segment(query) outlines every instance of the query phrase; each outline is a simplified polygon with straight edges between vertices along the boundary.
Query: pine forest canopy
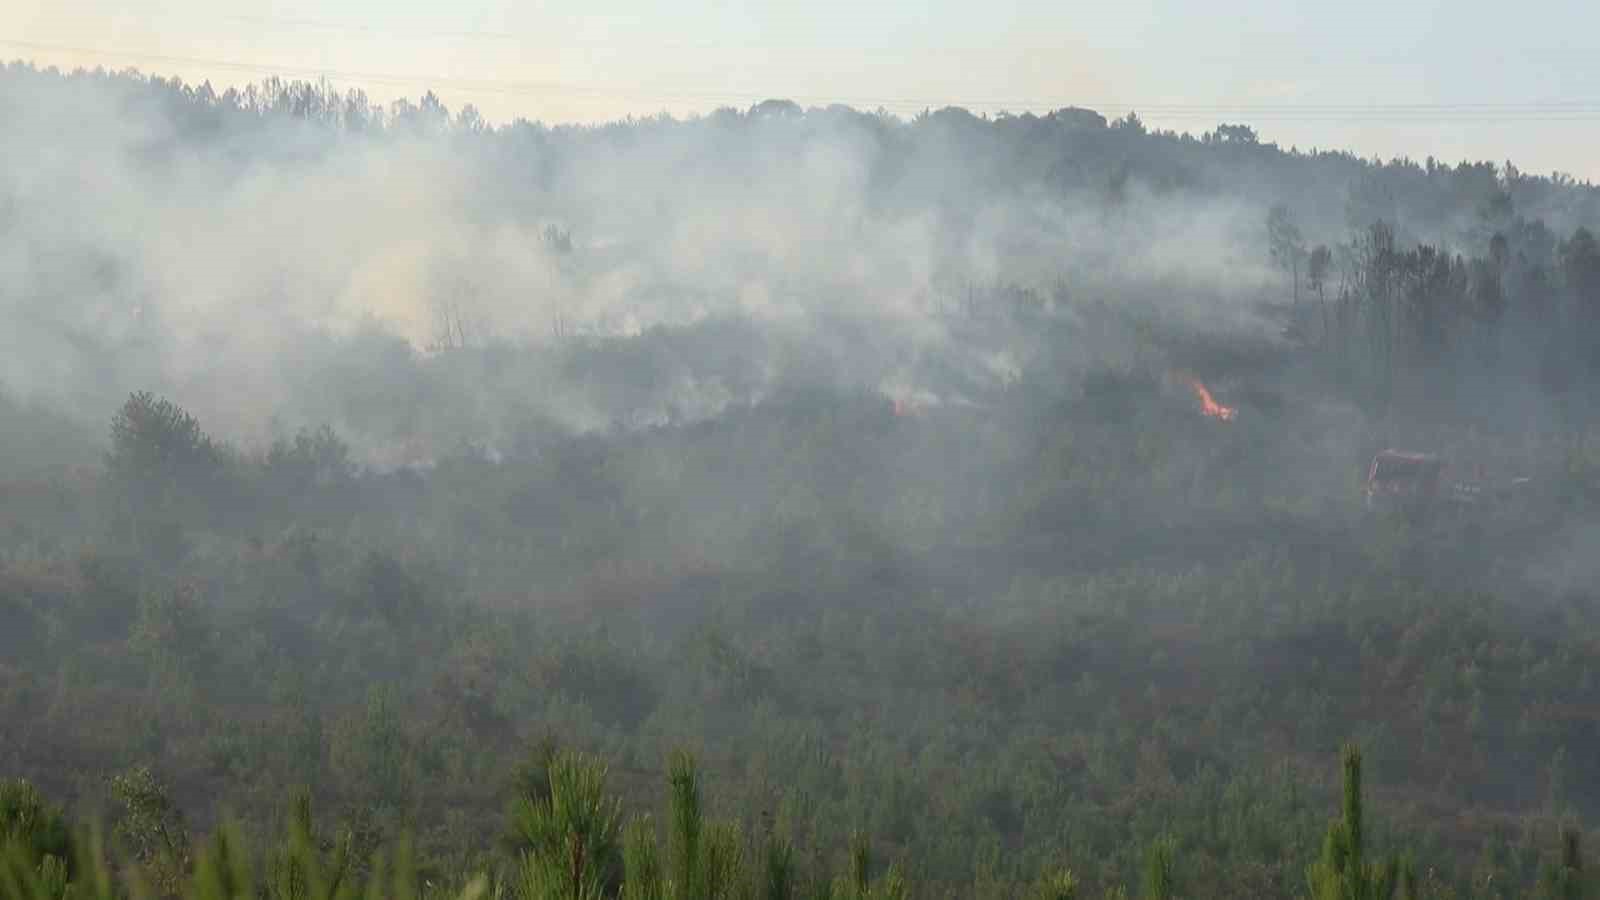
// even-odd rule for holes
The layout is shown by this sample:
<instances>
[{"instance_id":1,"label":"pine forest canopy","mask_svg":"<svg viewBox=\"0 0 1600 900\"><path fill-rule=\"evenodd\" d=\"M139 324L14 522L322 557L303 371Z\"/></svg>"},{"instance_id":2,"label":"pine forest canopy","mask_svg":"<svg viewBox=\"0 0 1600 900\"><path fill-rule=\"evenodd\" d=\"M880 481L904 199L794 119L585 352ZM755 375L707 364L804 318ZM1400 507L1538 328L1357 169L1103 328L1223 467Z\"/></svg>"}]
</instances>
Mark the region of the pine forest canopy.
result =
<instances>
[{"instance_id":1,"label":"pine forest canopy","mask_svg":"<svg viewBox=\"0 0 1600 900\"><path fill-rule=\"evenodd\" d=\"M1594 892L1586 854L1600 810L1600 450L1600 190L1502 164L1370 159L1278 147L1244 123L1180 135L1084 109L991 118L943 108L909 118L777 100L688 120L654 117L595 126L499 125L425 97L383 108L328 85L274 80L226 92L132 72L59 72L16 63L0 76L0 739L0 897L1094 897L1580 897ZM1397 504L1367 503L1384 460L1426 460L1441 488Z\"/></svg>"}]
</instances>

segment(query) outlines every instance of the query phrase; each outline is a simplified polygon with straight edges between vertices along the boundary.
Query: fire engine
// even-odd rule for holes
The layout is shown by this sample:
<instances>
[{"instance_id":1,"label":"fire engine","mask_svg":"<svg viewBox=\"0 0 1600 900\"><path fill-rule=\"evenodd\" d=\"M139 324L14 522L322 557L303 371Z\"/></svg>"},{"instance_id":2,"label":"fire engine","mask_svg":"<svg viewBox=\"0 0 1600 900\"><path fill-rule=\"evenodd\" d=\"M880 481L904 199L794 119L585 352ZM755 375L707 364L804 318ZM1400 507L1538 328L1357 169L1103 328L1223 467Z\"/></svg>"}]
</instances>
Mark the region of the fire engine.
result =
<instances>
[{"instance_id":1,"label":"fire engine","mask_svg":"<svg viewBox=\"0 0 1600 900\"><path fill-rule=\"evenodd\" d=\"M1386 449L1376 454L1370 465L1364 491L1366 504L1369 509L1398 507L1410 511L1428 510L1443 500L1451 509L1462 510L1488 502L1501 502L1522 493L1531 482L1531 478L1519 477L1500 482L1488 476L1480 464L1468 472L1455 471L1442 457L1431 453Z\"/></svg>"}]
</instances>

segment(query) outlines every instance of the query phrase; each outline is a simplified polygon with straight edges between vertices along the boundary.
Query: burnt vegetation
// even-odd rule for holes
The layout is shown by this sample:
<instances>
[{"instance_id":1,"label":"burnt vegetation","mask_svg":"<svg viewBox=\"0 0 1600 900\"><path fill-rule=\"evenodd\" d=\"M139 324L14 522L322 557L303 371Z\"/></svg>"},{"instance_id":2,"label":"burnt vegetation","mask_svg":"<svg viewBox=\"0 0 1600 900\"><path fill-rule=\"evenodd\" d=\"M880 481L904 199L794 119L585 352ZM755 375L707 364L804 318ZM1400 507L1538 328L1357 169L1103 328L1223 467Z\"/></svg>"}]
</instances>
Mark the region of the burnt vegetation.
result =
<instances>
[{"instance_id":1,"label":"burnt vegetation","mask_svg":"<svg viewBox=\"0 0 1600 900\"><path fill-rule=\"evenodd\" d=\"M427 282L408 336L378 323L298 327L272 349L272 377L214 391L212 379L257 369L193 363L185 341L215 341L129 273L154 259L103 235L64 246L27 218L39 188L9 169L0 180L0 310L67 364L59 383L23 373L0 385L0 841L0 897L673 897L1590 897L1584 847L1600 814L1600 452L1594 443L1600 368L1600 190L1565 177L1277 148L1240 124L1188 136L1082 110L988 118L949 108L910 119L776 101L684 122L659 117L599 127L491 126L430 96L380 109L358 94L277 81L225 94L132 73L58 73L16 64L0 71L0 113L109 97L103 108L160 122L119 158L139 178L204 161L232 177L289 172L350 149L460 158L472 222L520 220L539 285L465 263ZM801 272L744 245L704 268L658 269L584 229L588 165L639 165L638 146L697 147L649 171L662 184L715 168L748 191L835 151L842 134L862 162L847 220L860 249ZM876 225L942 222L904 307L839 274L872 268ZM1229 237L1199 251L1193 285L1128 236L1223 202ZM580 303L516 332L506 315L560 289L694 314L623 323ZM1385 448L1437 456L1437 484L1368 476ZM251 319L293 292L293 274L226 310ZM666 188L629 206L625 218L689 216ZM114 330L86 312L138 299L143 330ZM786 316L790 294L829 300Z\"/></svg>"}]
</instances>

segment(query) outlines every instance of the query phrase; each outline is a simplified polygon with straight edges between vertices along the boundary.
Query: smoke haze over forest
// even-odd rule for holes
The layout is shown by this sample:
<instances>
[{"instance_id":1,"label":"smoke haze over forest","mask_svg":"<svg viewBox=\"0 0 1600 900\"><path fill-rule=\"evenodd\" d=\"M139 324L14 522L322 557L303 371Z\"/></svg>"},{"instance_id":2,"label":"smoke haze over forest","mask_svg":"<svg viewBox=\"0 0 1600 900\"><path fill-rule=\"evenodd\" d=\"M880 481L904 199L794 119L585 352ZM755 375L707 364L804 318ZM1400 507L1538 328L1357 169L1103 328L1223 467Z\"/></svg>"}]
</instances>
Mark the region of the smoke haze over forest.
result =
<instances>
[{"instance_id":1,"label":"smoke haze over forest","mask_svg":"<svg viewBox=\"0 0 1600 900\"><path fill-rule=\"evenodd\" d=\"M582 430L679 409L689 417L755 398L787 378L825 377L862 389L926 391L941 398L1001 387L1031 364L1027 335L988 335L975 347L953 331L947 314L977 291L1013 286L1038 292L1045 302L1103 300L1219 333L1258 336L1275 331L1258 313L1262 299L1283 299L1266 252L1264 210L1286 202L1310 242L1334 243L1371 220L1390 220L1402 238L1473 255L1512 218L1541 221L1559 236L1600 217L1600 192L1485 166L1373 165L1342 154L1289 154L1240 127L1192 135L1147 134L1134 118L1108 123L1089 110L987 120L950 108L908 121L835 107L807 111L781 101L684 122L661 118L600 127L484 126L469 108L453 115L430 98L377 110L355 95L274 82L221 96L178 85L88 74L64 79L13 65L4 81L8 309L5 387L20 399L48 401L84 423L102 420L108 399L144 386L181 396L207 420L241 437L275 416L292 426L322 420L359 432L357 400L327 390L338 366L369 365L372 388L409 376L407 357L447 338L475 345L549 343L558 335L610 338L708 322L748 324L760 337L718 372L684 359L650 390L623 396L544 372L536 385L486 382L471 421L417 427L468 429L471 440L504 440L510 401ZM960 383L921 384L928 367L950 369Z\"/></svg>"},{"instance_id":2,"label":"smoke haze over forest","mask_svg":"<svg viewBox=\"0 0 1600 900\"><path fill-rule=\"evenodd\" d=\"M82 820L121 817L116 846L175 896L203 864L137 836L155 817L199 843L229 811L261 847L292 787L324 797L347 843L417 833L425 874L454 890L479 871L524 900L541 897L550 785L589 772L555 745L614 761L611 787L642 811L670 784L673 838L682 843L688 747L705 767L720 841L783 872L772 835L816 851L794 869L824 888L838 858L857 868L849 897L898 896L859 852L864 840L923 896L1013 896L1060 866L1096 897L1144 879L1148 895L1198 897L1300 895L1343 863L1332 772L1342 742L1361 743L1378 816L1372 851L1420 859L1428 896L1497 896L1577 877L1578 838L1600 814L1600 429L1600 187L1499 162L1391 159L1283 147L1244 120L1186 133L1151 128L1133 112L1074 108L1015 116L936 107L906 116L774 99L700 116L635 118L600 125L496 124L428 94L379 106L359 91L277 79L229 89L130 72L63 72L20 62L0 67L0 773L25 778ZM11 850L8 811L43 801L0 781L0 852ZM616 847L606 898L644 865Z\"/></svg>"}]
</instances>

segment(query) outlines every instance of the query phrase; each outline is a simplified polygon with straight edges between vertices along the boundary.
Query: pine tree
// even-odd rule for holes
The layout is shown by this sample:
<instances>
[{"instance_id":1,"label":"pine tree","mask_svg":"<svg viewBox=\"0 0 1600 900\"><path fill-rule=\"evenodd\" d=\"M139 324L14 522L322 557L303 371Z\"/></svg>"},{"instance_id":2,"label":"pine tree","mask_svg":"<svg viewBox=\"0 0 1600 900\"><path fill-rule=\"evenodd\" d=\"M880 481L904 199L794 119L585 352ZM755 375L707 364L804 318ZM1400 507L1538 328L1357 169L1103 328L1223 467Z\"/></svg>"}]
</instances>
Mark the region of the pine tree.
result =
<instances>
[{"instance_id":1,"label":"pine tree","mask_svg":"<svg viewBox=\"0 0 1600 900\"><path fill-rule=\"evenodd\" d=\"M864 894L868 889L870 881L871 853L871 846L870 841L865 834L858 832L852 835L850 850L850 882L856 890Z\"/></svg>"},{"instance_id":2,"label":"pine tree","mask_svg":"<svg viewBox=\"0 0 1600 900\"><path fill-rule=\"evenodd\" d=\"M765 900L791 900L794 893L794 871L793 848L788 841L774 836L769 839L766 851L762 885L760 895Z\"/></svg>"},{"instance_id":3,"label":"pine tree","mask_svg":"<svg viewBox=\"0 0 1600 900\"><path fill-rule=\"evenodd\" d=\"M625 900L665 900L666 894L654 823L648 815L630 822L624 834L624 862L625 880L621 896Z\"/></svg>"},{"instance_id":4,"label":"pine tree","mask_svg":"<svg viewBox=\"0 0 1600 900\"><path fill-rule=\"evenodd\" d=\"M602 763L568 752L561 752L550 766L548 797L523 796L517 804L515 826L527 850L522 857L521 877L524 900L594 900L615 895L622 879L621 815L619 801L607 796L605 788L606 768Z\"/></svg>"},{"instance_id":5,"label":"pine tree","mask_svg":"<svg viewBox=\"0 0 1600 900\"><path fill-rule=\"evenodd\" d=\"M1173 841L1169 838L1161 838L1154 842L1147 852L1144 883L1144 897L1148 900L1170 900L1175 896L1174 875L1174 863L1175 849Z\"/></svg>"},{"instance_id":6,"label":"pine tree","mask_svg":"<svg viewBox=\"0 0 1600 900\"><path fill-rule=\"evenodd\" d=\"M1404 888L1402 896L1414 896L1416 879L1409 863L1403 866L1397 859L1370 863L1365 858L1365 827L1362 792L1362 757L1358 747L1350 743L1342 752L1343 780L1342 817L1331 824L1324 841L1321 857L1308 868L1308 884L1312 900L1389 900L1399 886Z\"/></svg>"},{"instance_id":7,"label":"pine tree","mask_svg":"<svg viewBox=\"0 0 1600 900\"><path fill-rule=\"evenodd\" d=\"M670 838L673 897L677 900L701 900L703 895L701 876L701 843L704 821L700 800L697 768L692 755L684 751L675 752L669 764L669 782L672 823Z\"/></svg>"},{"instance_id":8,"label":"pine tree","mask_svg":"<svg viewBox=\"0 0 1600 900\"><path fill-rule=\"evenodd\" d=\"M1557 863L1547 866L1540 879L1541 895L1548 900L1581 900L1585 896L1581 848L1581 834L1575 827L1563 828L1562 837L1561 858Z\"/></svg>"},{"instance_id":9,"label":"pine tree","mask_svg":"<svg viewBox=\"0 0 1600 900\"><path fill-rule=\"evenodd\" d=\"M33 785L26 780L0 780L0 852L14 852L28 867L39 867L46 859L54 859L65 868L74 860L71 835L61 811L45 801Z\"/></svg>"},{"instance_id":10,"label":"pine tree","mask_svg":"<svg viewBox=\"0 0 1600 900\"><path fill-rule=\"evenodd\" d=\"M1048 872L1036 882L1030 894L1031 900L1078 900L1078 883L1076 877L1069 869L1059 868Z\"/></svg>"},{"instance_id":11,"label":"pine tree","mask_svg":"<svg viewBox=\"0 0 1600 900\"><path fill-rule=\"evenodd\" d=\"M706 900L731 900L746 883L744 863L742 836L738 828L730 823L717 822L706 828L699 883L702 887Z\"/></svg>"}]
</instances>

